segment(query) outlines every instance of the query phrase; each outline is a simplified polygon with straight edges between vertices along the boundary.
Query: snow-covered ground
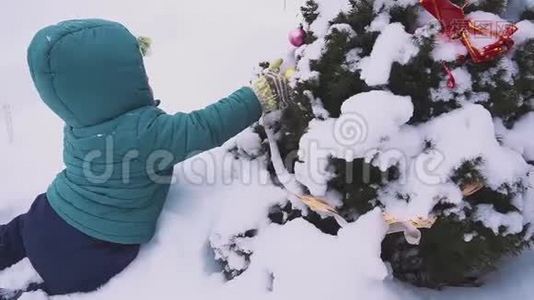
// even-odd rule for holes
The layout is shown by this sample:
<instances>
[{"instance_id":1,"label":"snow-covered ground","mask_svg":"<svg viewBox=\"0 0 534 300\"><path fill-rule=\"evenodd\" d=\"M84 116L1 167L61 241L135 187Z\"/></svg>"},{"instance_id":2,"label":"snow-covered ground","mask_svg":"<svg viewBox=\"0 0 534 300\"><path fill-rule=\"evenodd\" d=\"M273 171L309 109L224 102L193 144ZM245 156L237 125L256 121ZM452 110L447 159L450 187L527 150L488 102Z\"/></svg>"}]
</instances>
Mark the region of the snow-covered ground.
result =
<instances>
[{"instance_id":1,"label":"snow-covered ground","mask_svg":"<svg viewBox=\"0 0 534 300\"><path fill-rule=\"evenodd\" d=\"M161 218L159 231L153 241L144 247L138 259L125 271L100 290L92 294L64 296L56 299L277 299L322 299L326 298L384 300L435 299L531 299L534 292L534 254L530 252L504 263L500 271L490 276L483 288L449 289L439 292L412 288L391 280L386 267L380 260L379 249L385 230L380 214L375 212L344 228L336 238L322 234L310 224L296 220L284 226L258 224L271 204L283 199L285 195L280 189L267 183L265 169L253 163L228 159L223 147L181 165L176 170L177 182L172 188L167 205ZM186 1L182 0L120 1L20 0L0 3L0 34L2 41L0 116L0 165L3 171L0 177L0 223L6 222L16 215L24 212L37 194L44 191L57 172L61 170L61 123L40 101L32 86L25 62L25 49L34 32L43 26L68 18L97 17L114 19L125 23L134 33L149 36L154 40L152 56L146 59L151 81L157 96L163 100L163 107L171 111L199 108L247 83L257 62L281 55L287 47L287 32L296 25L295 14L300 0L262 0ZM252 242L257 250L248 271L235 280L227 283L216 269L207 250L208 239L214 231L220 234L236 232L260 226L263 233ZM18 288L38 277L25 260L20 264L0 273L0 287ZM47 299L41 292L23 295L23 299ZM247 133L236 141L246 148ZM236 140L225 146L230 148Z\"/></svg>"}]
</instances>

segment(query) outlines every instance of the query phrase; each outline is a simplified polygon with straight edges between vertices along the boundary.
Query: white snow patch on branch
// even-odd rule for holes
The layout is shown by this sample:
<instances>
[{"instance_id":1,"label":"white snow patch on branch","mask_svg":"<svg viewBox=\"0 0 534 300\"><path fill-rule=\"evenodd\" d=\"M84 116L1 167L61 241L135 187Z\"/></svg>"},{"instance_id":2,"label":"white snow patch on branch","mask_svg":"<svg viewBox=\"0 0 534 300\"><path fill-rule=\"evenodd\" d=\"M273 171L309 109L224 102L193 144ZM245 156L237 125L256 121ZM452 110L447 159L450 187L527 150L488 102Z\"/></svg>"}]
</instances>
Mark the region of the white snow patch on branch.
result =
<instances>
[{"instance_id":1,"label":"white snow patch on branch","mask_svg":"<svg viewBox=\"0 0 534 300\"><path fill-rule=\"evenodd\" d=\"M460 40L453 40L443 35L440 34L436 36L436 41L434 49L432 51L432 56L435 61L457 61L458 57L463 56L468 54L467 49Z\"/></svg>"},{"instance_id":2,"label":"white snow patch on branch","mask_svg":"<svg viewBox=\"0 0 534 300\"><path fill-rule=\"evenodd\" d=\"M383 12L379 14L378 14L376 18L372 21L367 30L371 32L379 32L383 30L386 26L390 24L391 15L387 12Z\"/></svg>"},{"instance_id":3,"label":"white snow patch on branch","mask_svg":"<svg viewBox=\"0 0 534 300\"><path fill-rule=\"evenodd\" d=\"M486 228L492 229L495 234L500 234L500 229L505 227L505 234L517 234L522 232L524 227L523 218L520 213L514 212L503 214L495 211L492 205L486 204L481 204L477 206L475 214L475 220L479 221L483 223Z\"/></svg>"},{"instance_id":4,"label":"white snow patch on branch","mask_svg":"<svg viewBox=\"0 0 534 300\"><path fill-rule=\"evenodd\" d=\"M466 97L462 94L472 90L472 78L470 74L465 67L460 67L450 70L453 76L456 84L455 88L451 89L448 85L447 78L441 81L439 88L435 89L431 89L431 96L433 101L449 101L454 99L459 100Z\"/></svg>"},{"instance_id":5,"label":"white snow patch on branch","mask_svg":"<svg viewBox=\"0 0 534 300\"><path fill-rule=\"evenodd\" d=\"M413 217L429 213L438 200L445 199L448 203L459 204L464 200L459 188L449 179L454 170L467 160L474 159L481 157L483 162L479 170L485 178L489 188L497 190L505 183L511 184L523 180L528 171L528 165L518 153L500 145L496 138L492 119L490 113L480 105L466 103L464 107L438 117L424 124L417 127L423 143L426 139L432 143L432 149L424 151L413 157L408 157L409 170L400 170L404 177L398 182L391 184L385 189L381 199L386 205L387 209L393 213ZM409 196L410 202L400 201L395 197L398 193Z\"/></svg>"},{"instance_id":6,"label":"white snow patch on branch","mask_svg":"<svg viewBox=\"0 0 534 300\"><path fill-rule=\"evenodd\" d=\"M410 97L400 97L386 91L372 91L365 93L358 94L344 102L341 109L342 115L337 119L332 118L323 121L315 119L311 121L308 132L301 138L298 156L302 162L297 162L295 166L295 173L299 181L307 186L313 195L322 196L326 193L328 181L334 176L328 166L328 157L335 157L350 161L356 158L365 157L370 149L378 147L385 138L397 134L400 126L408 121L414 112Z\"/></svg>"},{"instance_id":7,"label":"white snow patch on branch","mask_svg":"<svg viewBox=\"0 0 534 300\"><path fill-rule=\"evenodd\" d=\"M534 23L528 20L524 20L519 22L515 25L518 27L518 30L512 37L516 44L516 45L520 45L524 43L528 40L534 38Z\"/></svg>"},{"instance_id":8,"label":"white snow patch on branch","mask_svg":"<svg viewBox=\"0 0 534 300\"><path fill-rule=\"evenodd\" d=\"M384 171L393 166L397 166L400 173L400 180L388 183L380 192L379 199L386 207L387 211L397 216L408 218L427 215L438 201L444 201L461 206L463 198L460 188L450 179L455 169L467 160L482 158L483 162L479 170L485 178L489 188L499 190L503 184L513 185L523 180L528 171L528 165L519 153L499 144L495 136L495 130L490 113L480 105L464 103L464 107L442 115L416 127L406 124L413 114L413 106L409 97L400 97L385 91L373 91L359 94L345 101L340 118L322 121L314 120L310 123L309 130L300 140L299 161L295 166L295 172L298 180L309 188L312 194L320 197L326 193L329 180L335 175L329 165L329 158L339 158L348 161L361 158ZM433 146L429 148L423 146L428 142Z\"/></svg>"},{"instance_id":9,"label":"white snow patch on branch","mask_svg":"<svg viewBox=\"0 0 534 300\"><path fill-rule=\"evenodd\" d=\"M395 6L401 7L405 7L412 6L416 4L417 4L417 0L377 0L373 1L373 8L375 12L379 12L382 10L388 10Z\"/></svg>"},{"instance_id":10,"label":"white snow patch on branch","mask_svg":"<svg viewBox=\"0 0 534 300\"><path fill-rule=\"evenodd\" d=\"M313 43L300 47L298 53L300 59L297 65L298 73L296 74L296 78L301 81L315 80L319 76L318 72L312 71L310 64L312 61L320 59L325 49L326 43L326 37L330 32L330 22L339 14L350 10L352 6L348 0L314 0L318 5L318 17L310 26L307 30L311 31L318 38Z\"/></svg>"},{"instance_id":11,"label":"white snow patch on branch","mask_svg":"<svg viewBox=\"0 0 534 300\"><path fill-rule=\"evenodd\" d=\"M534 113L531 112L527 114L515 123L513 129L506 129L500 120L496 121L496 129L497 133L502 139L503 144L508 147L516 151L522 155L527 161L534 161L534 140L532 137L534 125Z\"/></svg>"},{"instance_id":12,"label":"white snow patch on branch","mask_svg":"<svg viewBox=\"0 0 534 300\"><path fill-rule=\"evenodd\" d=\"M406 64L414 56L419 52L419 48L415 45L411 34L406 32L403 25L399 23L394 23L386 26L378 37L371 53L370 56L362 58L360 62L361 78L370 86L382 85L388 83L392 65L395 62Z\"/></svg>"}]
</instances>

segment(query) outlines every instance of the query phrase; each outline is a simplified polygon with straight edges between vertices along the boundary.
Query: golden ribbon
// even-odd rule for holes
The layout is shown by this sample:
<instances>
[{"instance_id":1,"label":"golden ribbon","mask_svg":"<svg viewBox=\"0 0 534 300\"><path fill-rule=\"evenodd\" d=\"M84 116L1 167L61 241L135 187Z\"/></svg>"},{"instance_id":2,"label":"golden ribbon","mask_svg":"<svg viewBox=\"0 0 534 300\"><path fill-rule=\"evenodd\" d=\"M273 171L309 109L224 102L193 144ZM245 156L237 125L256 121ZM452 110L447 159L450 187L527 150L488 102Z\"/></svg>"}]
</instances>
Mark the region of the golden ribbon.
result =
<instances>
[{"instance_id":1,"label":"golden ribbon","mask_svg":"<svg viewBox=\"0 0 534 300\"><path fill-rule=\"evenodd\" d=\"M406 220L400 219L389 213L385 212L383 214L384 221L388 224L389 228L387 234L403 232L406 240L409 244L415 245L419 245L422 235L419 229L431 229L437 220L437 216L421 217L417 217ZM309 195L299 196L300 195L295 195L298 199L313 211L335 217L340 227L347 223L345 219L340 215L336 208L329 204L323 199ZM482 182L476 181L463 186L462 191L463 196L466 197L470 196L481 190L484 186Z\"/></svg>"}]
</instances>

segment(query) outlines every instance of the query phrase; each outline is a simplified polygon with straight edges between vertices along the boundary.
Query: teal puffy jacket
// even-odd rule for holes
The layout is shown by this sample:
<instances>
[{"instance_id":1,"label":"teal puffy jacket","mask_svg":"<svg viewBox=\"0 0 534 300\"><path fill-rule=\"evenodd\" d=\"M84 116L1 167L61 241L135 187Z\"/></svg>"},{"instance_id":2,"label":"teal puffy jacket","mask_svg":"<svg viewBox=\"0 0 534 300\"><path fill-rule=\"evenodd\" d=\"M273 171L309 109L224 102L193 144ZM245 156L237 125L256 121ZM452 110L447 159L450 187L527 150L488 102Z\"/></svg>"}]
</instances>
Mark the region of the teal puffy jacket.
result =
<instances>
[{"instance_id":1,"label":"teal puffy jacket","mask_svg":"<svg viewBox=\"0 0 534 300\"><path fill-rule=\"evenodd\" d=\"M242 88L230 96L204 109L187 114L183 113L168 115L156 107L145 70L137 39L122 25L114 22L93 19L68 21L45 28L36 34L28 50L28 62L33 80L42 99L51 109L65 121L64 136L64 161L66 168L56 178L47 191L47 195L52 207L67 223L88 235L101 240L124 244L139 244L147 242L153 237L157 222L169 190L174 165L194 154L222 145L227 140L258 120L261 115L261 105L251 88Z\"/></svg>"}]
</instances>

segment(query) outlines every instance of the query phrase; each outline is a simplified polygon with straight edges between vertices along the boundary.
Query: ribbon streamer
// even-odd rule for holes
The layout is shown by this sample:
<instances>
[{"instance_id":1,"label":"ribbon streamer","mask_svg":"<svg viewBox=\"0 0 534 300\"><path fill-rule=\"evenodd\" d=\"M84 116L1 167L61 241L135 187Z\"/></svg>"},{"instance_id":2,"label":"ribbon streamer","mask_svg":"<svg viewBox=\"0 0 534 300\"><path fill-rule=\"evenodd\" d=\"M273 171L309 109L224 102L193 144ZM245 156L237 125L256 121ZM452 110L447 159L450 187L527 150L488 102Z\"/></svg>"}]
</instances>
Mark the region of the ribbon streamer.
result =
<instances>
[{"instance_id":1,"label":"ribbon streamer","mask_svg":"<svg viewBox=\"0 0 534 300\"><path fill-rule=\"evenodd\" d=\"M484 184L478 181L477 182L469 183L465 185L462 189L462 193L464 197L467 197L472 195L476 193L482 189L483 187L484 189Z\"/></svg>"},{"instance_id":2,"label":"ribbon streamer","mask_svg":"<svg viewBox=\"0 0 534 300\"><path fill-rule=\"evenodd\" d=\"M447 75L447 85L450 89L454 89L456 86L456 80L453 73L452 72L448 65L444 62L442 64L445 72Z\"/></svg>"},{"instance_id":3,"label":"ribbon streamer","mask_svg":"<svg viewBox=\"0 0 534 300\"><path fill-rule=\"evenodd\" d=\"M422 235L420 229L429 229L433 226L437 219L436 217L425 218L421 217L416 218L408 220L400 220L388 213L384 213L383 215L386 222L389 226L388 234L403 232L406 240L409 244L414 245L419 245L421 240Z\"/></svg>"}]
</instances>

